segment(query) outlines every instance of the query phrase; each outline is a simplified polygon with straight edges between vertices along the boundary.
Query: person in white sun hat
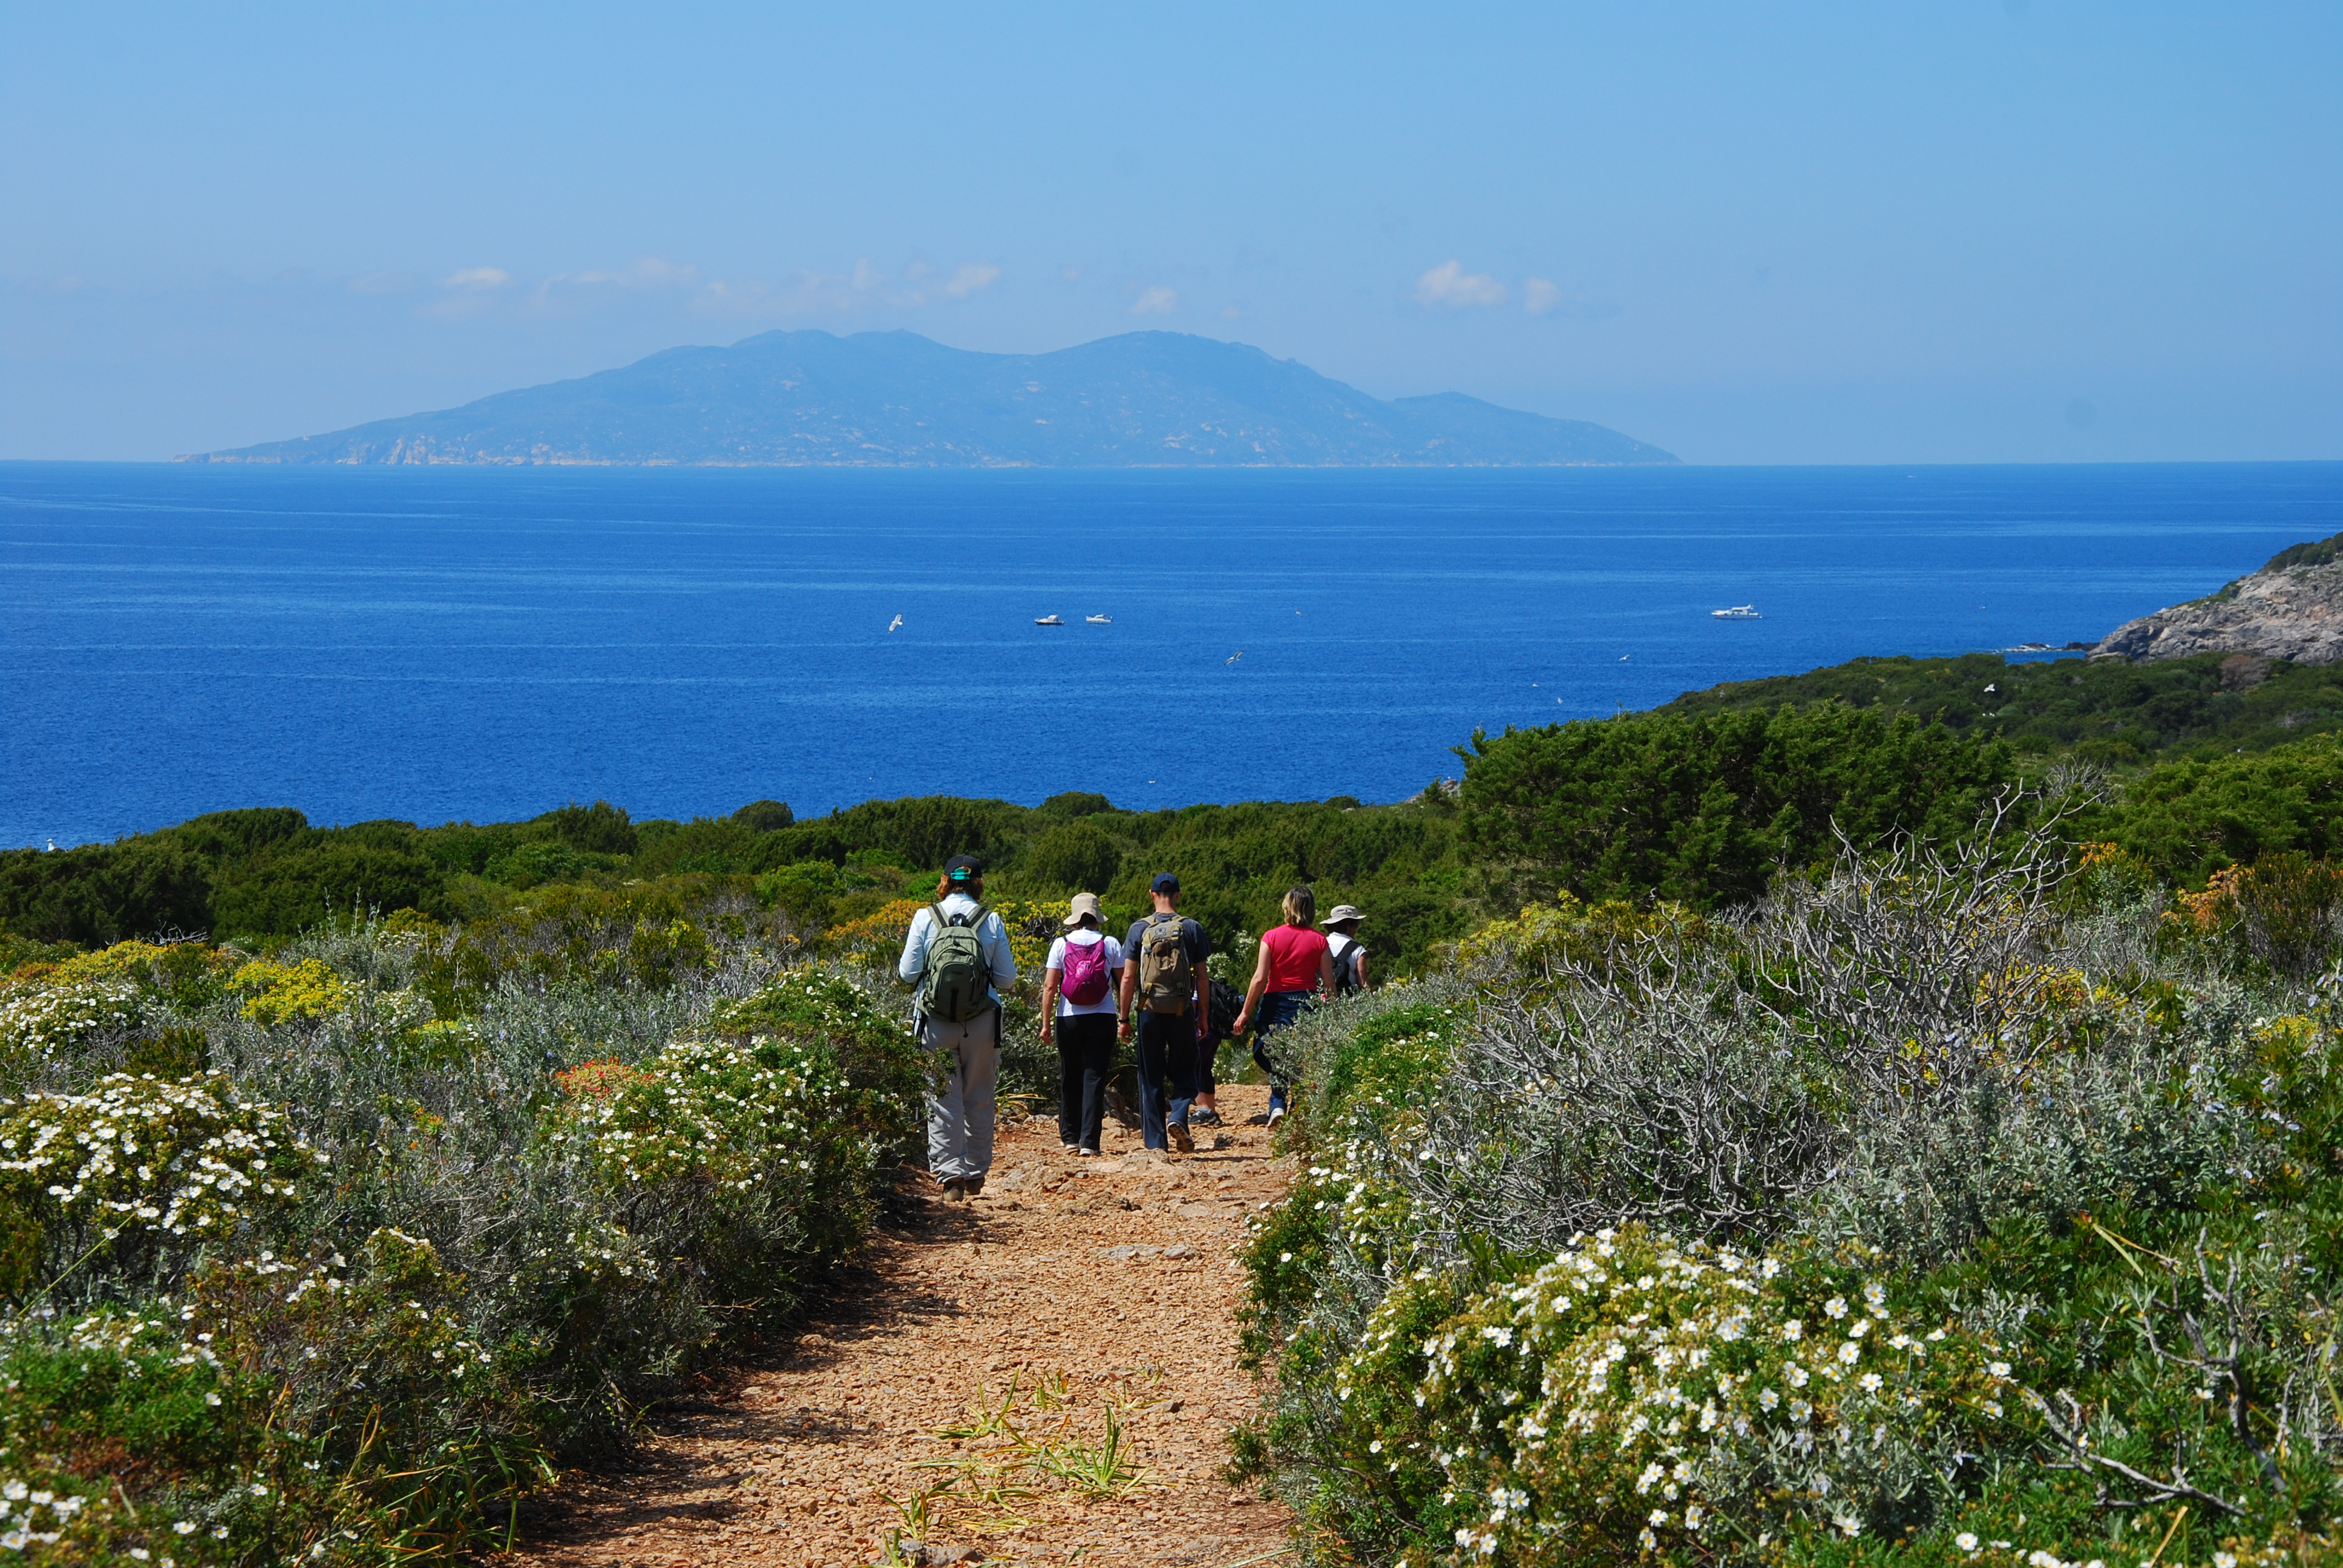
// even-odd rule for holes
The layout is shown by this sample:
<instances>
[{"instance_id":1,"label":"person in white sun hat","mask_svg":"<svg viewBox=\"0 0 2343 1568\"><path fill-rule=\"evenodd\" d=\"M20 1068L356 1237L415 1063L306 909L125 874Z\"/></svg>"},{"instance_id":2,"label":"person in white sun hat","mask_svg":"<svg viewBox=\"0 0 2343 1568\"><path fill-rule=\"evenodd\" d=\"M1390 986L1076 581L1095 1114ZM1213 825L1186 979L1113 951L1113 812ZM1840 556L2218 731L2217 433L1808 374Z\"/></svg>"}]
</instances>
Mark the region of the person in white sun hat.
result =
<instances>
[{"instance_id":1,"label":"person in white sun hat","mask_svg":"<svg viewBox=\"0 0 2343 1568\"><path fill-rule=\"evenodd\" d=\"M1041 1040L1046 1047L1055 1040L1060 1056L1059 1125L1062 1145L1084 1157L1100 1153L1106 1082L1115 1064L1118 991L1125 961L1122 944L1102 931L1100 900L1094 893L1080 892L1071 897L1064 934L1054 940L1045 961Z\"/></svg>"},{"instance_id":2,"label":"person in white sun hat","mask_svg":"<svg viewBox=\"0 0 2343 1568\"><path fill-rule=\"evenodd\" d=\"M1364 945L1356 935L1364 915L1354 906L1338 904L1322 923L1327 929L1330 954L1332 961L1337 995L1364 990L1369 988Z\"/></svg>"}]
</instances>

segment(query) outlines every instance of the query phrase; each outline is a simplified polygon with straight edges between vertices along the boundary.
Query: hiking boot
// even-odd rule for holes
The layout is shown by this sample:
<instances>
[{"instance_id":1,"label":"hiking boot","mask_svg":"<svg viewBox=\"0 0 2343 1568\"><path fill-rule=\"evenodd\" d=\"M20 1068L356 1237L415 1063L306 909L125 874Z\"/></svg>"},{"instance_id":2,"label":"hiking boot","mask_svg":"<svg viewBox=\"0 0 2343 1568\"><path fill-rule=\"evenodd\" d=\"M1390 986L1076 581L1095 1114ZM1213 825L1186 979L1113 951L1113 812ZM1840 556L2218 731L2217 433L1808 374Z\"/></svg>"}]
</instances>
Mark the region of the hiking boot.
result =
<instances>
[{"instance_id":1,"label":"hiking boot","mask_svg":"<svg viewBox=\"0 0 2343 1568\"><path fill-rule=\"evenodd\" d=\"M1201 1107L1191 1110L1190 1117L1190 1125L1218 1126L1222 1124L1222 1118L1215 1109L1209 1107Z\"/></svg>"},{"instance_id":2,"label":"hiking boot","mask_svg":"<svg viewBox=\"0 0 2343 1568\"><path fill-rule=\"evenodd\" d=\"M1081 1147L1077 1151L1078 1157L1099 1157L1100 1150L1091 1147Z\"/></svg>"},{"instance_id":3,"label":"hiking boot","mask_svg":"<svg viewBox=\"0 0 2343 1568\"><path fill-rule=\"evenodd\" d=\"M965 1198L971 1199L980 1194L983 1189L985 1181L983 1175L960 1179L960 1185Z\"/></svg>"},{"instance_id":4,"label":"hiking boot","mask_svg":"<svg viewBox=\"0 0 2343 1568\"><path fill-rule=\"evenodd\" d=\"M941 1182L941 1194L943 1201L950 1202L960 1202L965 1201L967 1194L960 1181L955 1178L946 1178Z\"/></svg>"},{"instance_id":5,"label":"hiking boot","mask_svg":"<svg viewBox=\"0 0 2343 1568\"><path fill-rule=\"evenodd\" d=\"M1182 1154L1192 1153L1194 1150L1194 1141L1187 1125L1183 1123L1172 1123L1167 1128L1167 1133L1173 1148Z\"/></svg>"},{"instance_id":6,"label":"hiking boot","mask_svg":"<svg viewBox=\"0 0 2343 1568\"><path fill-rule=\"evenodd\" d=\"M1283 1106L1272 1106L1268 1114L1266 1125L1272 1130L1283 1120L1287 1113Z\"/></svg>"}]
</instances>

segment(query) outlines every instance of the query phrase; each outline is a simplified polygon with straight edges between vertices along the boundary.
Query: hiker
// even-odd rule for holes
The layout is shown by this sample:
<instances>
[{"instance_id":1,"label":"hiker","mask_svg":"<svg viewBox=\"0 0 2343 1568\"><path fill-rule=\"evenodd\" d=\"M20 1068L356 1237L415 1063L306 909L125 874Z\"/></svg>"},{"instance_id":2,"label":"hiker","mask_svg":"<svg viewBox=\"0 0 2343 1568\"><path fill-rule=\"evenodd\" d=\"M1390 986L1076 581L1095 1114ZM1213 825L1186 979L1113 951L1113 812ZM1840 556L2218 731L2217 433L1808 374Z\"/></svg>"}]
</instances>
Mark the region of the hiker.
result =
<instances>
[{"instance_id":1,"label":"hiker","mask_svg":"<svg viewBox=\"0 0 2343 1568\"><path fill-rule=\"evenodd\" d=\"M1346 995L1369 989L1364 946L1356 934L1364 916L1354 906L1341 904L1321 923L1326 928L1334 976L1336 995Z\"/></svg>"},{"instance_id":2,"label":"hiker","mask_svg":"<svg viewBox=\"0 0 2343 1568\"><path fill-rule=\"evenodd\" d=\"M1332 996L1336 984L1328 940L1315 929L1314 894L1308 886L1295 886L1283 897L1284 923L1262 933L1256 969L1235 1026L1238 1033L1253 1024L1252 1056L1272 1084L1268 1125L1274 1128L1286 1115L1291 1077L1277 1065L1266 1050L1268 1040L1278 1031L1292 1026L1302 1015L1313 990Z\"/></svg>"},{"instance_id":3,"label":"hiker","mask_svg":"<svg viewBox=\"0 0 2343 1568\"><path fill-rule=\"evenodd\" d=\"M915 913L898 968L900 978L919 987L915 1007L921 1043L942 1056L938 1081L928 1097L930 1170L949 1201L961 1201L980 1193L990 1163L995 1132L995 1095L1001 1048L1000 991L1015 984L1017 971L1003 921L982 904L982 867L974 858L961 854L949 860L937 888L938 902Z\"/></svg>"},{"instance_id":4,"label":"hiker","mask_svg":"<svg viewBox=\"0 0 2343 1568\"><path fill-rule=\"evenodd\" d=\"M1194 1143L1187 1123L1197 1081L1196 1062L1209 1027L1210 980L1205 967L1210 947L1198 922L1177 915L1181 882L1174 874L1159 873L1150 884L1155 912L1132 924L1123 942L1125 960L1119 1000L1121 1036L1134 1039L1142 1134L1146 1148L1192 1152ZM1134 1000L1139 1008L1134 1028Z\"/></svg>"},{"instance_id":5,"label":"hiker","mask_svg":"<svg viewBox=\"0 0 2343 1568\"><path fill-rule=\"evenodd\" d=\"M1098 895L1080 891L1071 899L1065 933L1054 940L1045 962L1041 1040L1046 1048L1055 1039L1060 1055L1059 1128L1062 1145L1081 1157L1100 1154L1107 1078L1112 1070L1116 1042L1117 995L1126 960L1121 944L1103 932Z\"/></svg>"}]
</instances>

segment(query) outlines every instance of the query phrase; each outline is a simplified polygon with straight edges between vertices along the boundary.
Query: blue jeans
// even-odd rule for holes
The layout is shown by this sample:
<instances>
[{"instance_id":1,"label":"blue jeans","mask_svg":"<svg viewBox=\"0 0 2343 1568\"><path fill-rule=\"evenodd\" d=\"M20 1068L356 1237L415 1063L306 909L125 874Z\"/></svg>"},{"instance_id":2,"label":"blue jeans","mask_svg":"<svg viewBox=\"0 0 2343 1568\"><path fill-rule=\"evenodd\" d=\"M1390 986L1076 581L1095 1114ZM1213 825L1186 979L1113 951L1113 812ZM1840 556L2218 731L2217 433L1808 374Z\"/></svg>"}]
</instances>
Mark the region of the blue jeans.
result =
<instances>
[{"instance_id":1,"label":"blue jeans","mask_svg":"<svg viewBox=\"0 0 2343 1568\"><path fill-rule=\"evenodd\" d=\"M1134 1031L1136 1068L1143 1141L1148 1149L1166 1149L1169 1144L1166 1122L1185 1127L1195 1091L1197 1046L1193 1013L1162 1014L1141 1010L1138 1012Z\"/></svg>"},{"instance_id":2,"label":"blue jeans","mask_svg":"<svg viewBox=\"0 0 2343 1568\"><path fill-rule=\"evenodd\" d=\"M1261 999L1252 1021L1252 1046L1253 1060L1272 1081L1271 1108L1274 1111L1286 1109L1291 1076L1266 1051L1269 1037L1299 1020L1310 1005L1312 993L1306 991L1266 992Z\"/></svg>"}]
</instances>

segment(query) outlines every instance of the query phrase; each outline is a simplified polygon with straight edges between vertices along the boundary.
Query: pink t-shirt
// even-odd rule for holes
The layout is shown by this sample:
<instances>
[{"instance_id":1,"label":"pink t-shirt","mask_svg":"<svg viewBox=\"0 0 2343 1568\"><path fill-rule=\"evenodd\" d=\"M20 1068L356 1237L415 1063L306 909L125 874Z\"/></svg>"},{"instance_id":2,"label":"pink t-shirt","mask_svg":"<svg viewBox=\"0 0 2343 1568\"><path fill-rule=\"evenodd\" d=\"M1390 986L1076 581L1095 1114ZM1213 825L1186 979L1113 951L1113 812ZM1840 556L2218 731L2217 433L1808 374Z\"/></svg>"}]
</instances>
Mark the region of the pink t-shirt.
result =
<instances>
[{"instance_id":1,"label":"pink t-shirt","mask_svg":"<svg viewBox=\"0 0 2343 1568\"><path fill-rule=\"evenodd\" d=\"M1266 989L1270 993L1314 990L1319 984L1321 960L1330 948L1325 936L1315 930L1282 925L1264 932L1261 940L1271 957Z\"/></svg>"}]
</instances>

